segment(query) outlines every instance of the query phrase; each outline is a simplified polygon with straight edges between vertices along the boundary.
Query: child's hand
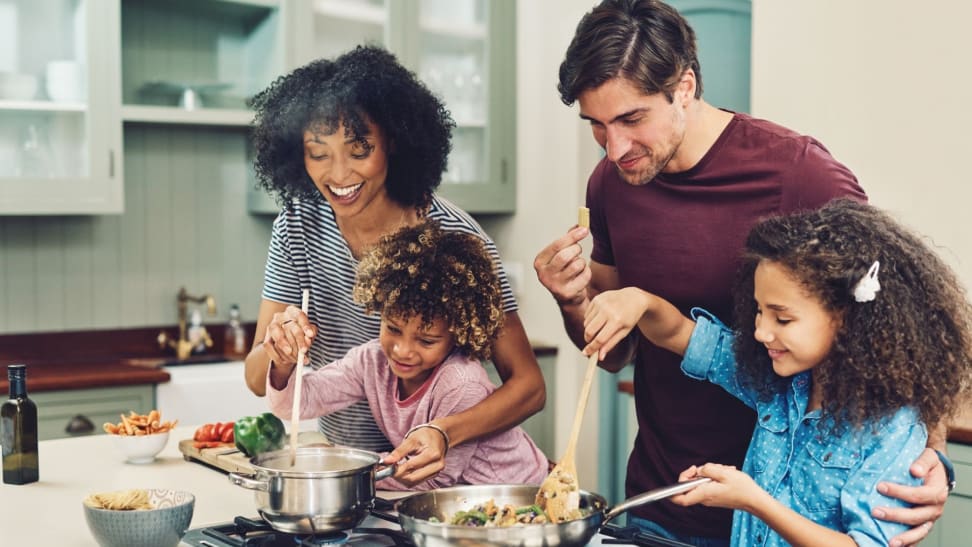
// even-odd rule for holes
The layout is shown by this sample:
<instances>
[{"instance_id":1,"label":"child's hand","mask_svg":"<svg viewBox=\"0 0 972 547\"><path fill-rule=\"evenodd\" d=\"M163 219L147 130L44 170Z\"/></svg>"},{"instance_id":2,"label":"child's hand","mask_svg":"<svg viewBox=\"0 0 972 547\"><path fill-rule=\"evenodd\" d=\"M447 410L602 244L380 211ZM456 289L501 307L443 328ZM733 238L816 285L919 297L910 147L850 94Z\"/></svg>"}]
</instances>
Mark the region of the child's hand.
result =
<instances>
[{"instance_id":1,"label":"child's hand","mask_svg":"<svg viewBox=\"0 0 972 547\"><path fill-rule=\"evenodd\" d=\"M679 481L684 481L700 477L708 477L713 481L703 484L686 493L670 498L673 503L684 506L702 504L706 506L733 509L746 509L752 501L759 497L764 491L746 474L732 466L710 463L700 466L693 466L682 472L679 477Z\"/></svg>"},{"instance_id":2,"label":"child's hand","mask_svg":"<svg viewBox=\"0 0 972 547\"><path fill-rule=\"evenodd\" d=\"M646 303L641 290L631 287L602 292L592 299L585 312L584 321L584 337L589 343L583 350L584 355L590 355L596 351L600 353L599 358L603 360L609 351L625 338L638 323L646 309Z\"/></svg>"}]
</instances>

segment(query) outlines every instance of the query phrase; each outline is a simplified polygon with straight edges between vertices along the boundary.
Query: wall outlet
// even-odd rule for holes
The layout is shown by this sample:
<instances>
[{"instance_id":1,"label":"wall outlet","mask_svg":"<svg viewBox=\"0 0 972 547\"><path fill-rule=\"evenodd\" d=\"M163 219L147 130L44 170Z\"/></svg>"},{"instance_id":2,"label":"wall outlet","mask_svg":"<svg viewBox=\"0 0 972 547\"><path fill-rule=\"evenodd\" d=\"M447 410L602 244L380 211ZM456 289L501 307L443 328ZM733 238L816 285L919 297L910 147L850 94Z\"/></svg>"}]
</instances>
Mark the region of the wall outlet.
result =
<instances>
[{"instance_id":1,"label":"wall outlet","mask_svg":"<svg viewBox=\"0 0 972 547\"><path fill-rule=\"evenodd\" d=\"M524 269L522 263L514 261L509 262L504 262L503 265L505 271L513 293L518 297L522 296Z\"/></svg>"}]
</instances>

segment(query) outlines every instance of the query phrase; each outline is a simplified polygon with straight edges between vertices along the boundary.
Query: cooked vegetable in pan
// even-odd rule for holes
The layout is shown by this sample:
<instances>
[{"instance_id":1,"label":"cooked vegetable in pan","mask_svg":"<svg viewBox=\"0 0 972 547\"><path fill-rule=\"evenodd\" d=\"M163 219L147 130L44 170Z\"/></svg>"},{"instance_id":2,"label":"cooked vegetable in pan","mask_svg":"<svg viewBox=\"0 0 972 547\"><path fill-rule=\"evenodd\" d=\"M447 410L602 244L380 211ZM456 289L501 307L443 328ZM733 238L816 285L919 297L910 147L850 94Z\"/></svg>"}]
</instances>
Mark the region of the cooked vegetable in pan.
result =
<instances>
[{"instance_id":1,"label":"cooked vegetable in pan","mask_svg":"<svg viewBox=\"0 0 972 547\"><path fill-rule=\"evenodd\" d=\"M475 506L469 510L456 512L449 520L449 524L471 526L504 527L526 524L539 524L549 522L543 511L538 505L516 506L507 504L500 507L495 504L494 500L490 499L484 503Z\"/></svg>"}]
</instances>

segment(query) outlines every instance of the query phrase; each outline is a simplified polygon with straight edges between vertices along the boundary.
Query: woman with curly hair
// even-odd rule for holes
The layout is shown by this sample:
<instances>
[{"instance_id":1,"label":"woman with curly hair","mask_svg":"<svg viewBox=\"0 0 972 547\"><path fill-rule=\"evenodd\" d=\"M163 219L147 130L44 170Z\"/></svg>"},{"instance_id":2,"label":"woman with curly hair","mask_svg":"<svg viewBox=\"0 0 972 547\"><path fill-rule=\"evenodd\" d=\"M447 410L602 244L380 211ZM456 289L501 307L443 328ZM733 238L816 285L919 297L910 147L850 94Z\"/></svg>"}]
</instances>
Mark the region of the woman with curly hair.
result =
<instances>
[{"instance_id":1,"label":"woman with curly hair","mask_svg":"<svg viewBox=\"0 0 972 547\"><path fill-rule=\"evenodd\" d=\"M365 400L383 434L396 446L422 429L439 430L434 421L470 409L495 390L478 360L488 358L504 319L501 289L491 259L480 238L463 232L445 231L432 221L386 236L360 261L353 297L369 313L379 315L381 324L378 338L351 349L346 356L303 377L300 401L301 420L326 414ZM515 428L452 448L444 459L444 469L433 478L416 485L405 485L391 477L378 483L379 488L424 490L460 484L540 484L548 472L548 460L523 430ZM291 419L295 363L272 363L267 379L267 392L272 411L283 419Z\"/></svg>"},{"instance_id":2,"label":"woman with curly hair","mask_svg":"<svg viewBox=\"0 0 972 547\"><path fill-rule=\"evenodd\" d=\"M691 320L659 297L633 288L598 295L586 320L596 330L611 312L639 328L653 343L683 355L682 371L691 377L716 383L756 411L757 424L742 470L711 463L686 469L679 478L710 477L712 481L671 500L680 505L700 504L735 509L731 545L819 545L824 546L885 545L907 526L872 517L874 507L904 505L903 501L880 494L876 486L883 481L918 484L907 468L926 447L927 435L958 409L958 402L968 396L972 374L972 308L956 275L919 237L876 208L848 200L836 200L822 209L766 219L757 224L748 235L735 294L735 334L705 310L693 309ZM586 351L602 351L601 343L593 343Z\"/></svg>"},{"instance_id":3,"label":"woman with curly hair","mask_svg":"<svg viewBox=\"0 0 972 547\"><path fill-rule=\"evenodd\" d=\"M388 462L408 458L395 475L403 482L420 483L442 469L446 449L513 427L543 407L546 393L539 366L517 314L517 305L494 244L477 223L462 210L434 194L447 163L453 121L441 102L388 52L378 47L359 47L333 59L317 60L280 78L252 100L257 114L253 131L256 171L263 188L273 192L284 208L274 222L253 349L246 358L246 383L255 394L263 396L269 364L294 365L299 349L308 349L309 362L316 367L344 356L348 350L379 335L379 318L369 315L351 299L357 261L383 236L428 219L436 221L446 230L471 234L482 239L499 277L505 320L491 347L493 362L504 382L496 392L470 410L435 420L435 428L421 428L389 455ZM332 442L380 452L392 449L363 402L320 419L320 429ZM306 316L298 307L303 289L310 290L310 307Z\"/></svg>"}]
</instances>

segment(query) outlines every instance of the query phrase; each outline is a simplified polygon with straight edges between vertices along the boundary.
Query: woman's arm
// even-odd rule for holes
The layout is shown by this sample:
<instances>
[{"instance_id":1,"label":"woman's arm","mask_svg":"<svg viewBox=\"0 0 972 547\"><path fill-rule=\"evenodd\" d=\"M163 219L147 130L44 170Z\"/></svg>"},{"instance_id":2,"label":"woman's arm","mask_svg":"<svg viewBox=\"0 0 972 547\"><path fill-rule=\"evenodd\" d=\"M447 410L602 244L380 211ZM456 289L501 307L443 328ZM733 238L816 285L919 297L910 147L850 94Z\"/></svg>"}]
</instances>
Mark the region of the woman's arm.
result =
<instances>
[{"instance_id":1,"label":"woman's arm","mask_svg":"<svg viewBox=\"0 0 972 547\"><path fill-rule=\"evenodd\" d=\"M253 347L245 359L245 380L248 387L257 396L265 396L267 375L271 360L284 365L295 364L298 351L302 348L309 349L311 342L316 334L316 327L310 323L307 317L298 307L263 299L259 308Z\"/></svg>"},{"instance_id":2,"label":"woman's arm","mask_svg":"<svg viewBox=\"0 0 972 547\"><path fill-rule=\"evenodd\" d=\"M517 313L508 311L501 333L492 346L493 361L503 382L491 395L472 407L460 413L435 419L433 423L443 429L448 437L450 447L511 428L542 409L545 403L545 385L535 356ZM443 459L446 449L445 442L446 436L432 428L419 428L383 459L387 463L397 462L408 456L408 460L400 465L395 477L407 484L417 484L438 473L444 467Z\"/></svg>"}]
</instances>

